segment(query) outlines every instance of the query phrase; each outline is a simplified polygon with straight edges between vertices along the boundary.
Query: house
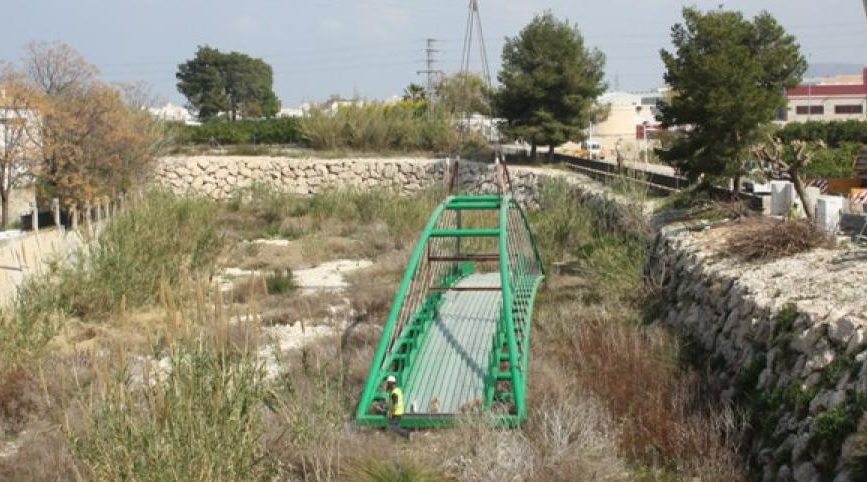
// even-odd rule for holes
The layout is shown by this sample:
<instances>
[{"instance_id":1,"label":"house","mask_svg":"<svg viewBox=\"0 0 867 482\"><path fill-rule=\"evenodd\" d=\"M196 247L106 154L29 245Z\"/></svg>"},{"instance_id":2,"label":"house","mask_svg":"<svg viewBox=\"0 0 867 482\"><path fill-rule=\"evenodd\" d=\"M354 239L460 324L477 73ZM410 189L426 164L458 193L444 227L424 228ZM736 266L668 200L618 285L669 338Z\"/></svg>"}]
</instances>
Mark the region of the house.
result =
<instances>
[{"instance_id":1,"label":"house","mask_svg":"<svg viewBox=\"0 0 867 482\"><path fill-rule=\"evenodd\" d=\"M164 106L148 108L148 111L154 116L164 121L177 122L181 122L185 124L197 124L195 117L191 114L189 110L182 106L168 101Z\"/></svg>"},{"instance_id":2,"label":"house","mask_svg":"<svg viewBox=\"0 0 867 482\"><path fill-rule=\"evenodd\" d=\"M645 148L653 147L654 141L654 133L658 131L657 108L659 101L664 99L667 94L667 89L660 89L655 91L638 93L618 92L609 92L604 94L597 99L597 105L608 107L608 115L604 120L590 126L587 133L588 137L600 142L606 158L616 158L615 146L619 143L623 155L628 159L636 159Z\"/></svg>"},{"instance_id":3,"label":"house","mask_svg":"<svg viewBox=\"0 0 867 482\"><path fill-rule=\"evenodd\" d=\"M786 90L787 104L786 110L779 116L778 121L785 122L825 121L838 120L867 120L867 68L863 68L861 75L847 76L819 79Z\"/></svg>"}]
</instances>

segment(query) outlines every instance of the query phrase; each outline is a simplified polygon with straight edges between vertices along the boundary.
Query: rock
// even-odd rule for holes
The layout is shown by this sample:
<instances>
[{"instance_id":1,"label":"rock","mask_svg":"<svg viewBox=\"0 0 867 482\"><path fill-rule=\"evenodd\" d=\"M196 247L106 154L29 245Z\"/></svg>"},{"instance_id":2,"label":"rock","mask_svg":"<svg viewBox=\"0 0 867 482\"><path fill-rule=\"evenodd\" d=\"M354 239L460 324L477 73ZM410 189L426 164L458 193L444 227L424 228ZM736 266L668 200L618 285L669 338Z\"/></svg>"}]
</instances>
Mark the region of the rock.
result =
<instances>
[{"instance_id":1,"label":"rock","mask_svg":"<svg viewBox=\"0 0 867 482\"><path fill-rule=\"evenodd\" d=\"M794 474L793 474L795 482L818 482L820 479L818 471L811 462L804 462L795 467Z\"/></svg>"},{"instance_id":2,"label":"rock","mask_svg":"<svg viewBox=\"0 0 867 482\"><path fill-rule=\"evenodd\" d=\"M867 337L865 337L865 332L864 328L857 328L849 340L846 350L846 353L850 355L857 352L863 348L867 343Z\"/></svg>"},{"instance_id":3,"label":"rock","mask_svg":"<svg viewBox=\"0 0 867 482\"><path fill-rule=\"evenodd\" d=\"M825 348L820 351L809 358L805 364L802 374L806 376L810 374L811 372L823 369L832 363L835 358L834 352L830 349Z\"/></svg>"},{"instance_id":4,"label":"rock","mask_svg":"<svg viewBox=\"0 0 867 482\"><path fill-rule=\"evenodd\" d=\"M821 337L824 331L822 327L813 326L802 331L790 344L790 348L804 354L809 354L812 350L813 346Z\"/></svg>"},{"instance_id":5,"label":"rock","mask_svg":"<svg viewBox=\"0 0 867 482\"><path fill-rule=\"evenodd\" d=\"M778 470L776 476L776 481L792 481L792 472L788 465L782 465Z\"/></svg>"},{"instance_id":6,"label":"rock","mask_svg":"<svg viewBox=\"0 0 867 482\"><path fill-rule=\"evenodd\" d=\"M839 472L833 480L833 482L849 482L852 480L850 472L848 469L844 468Z\"/></svg>"},{"instance_id":7,"label":"rock","mask_svg":"<svg viewBox=\"0 0 867 482\"><path fill-rule=\"evenodd\" d=\"M831 320L828 326L828 335L830 339L839 344L846 346L850 338L855 332L856 327L851 317L847 316L844 316L835 320Z\"/></svg>"}]
</instances>

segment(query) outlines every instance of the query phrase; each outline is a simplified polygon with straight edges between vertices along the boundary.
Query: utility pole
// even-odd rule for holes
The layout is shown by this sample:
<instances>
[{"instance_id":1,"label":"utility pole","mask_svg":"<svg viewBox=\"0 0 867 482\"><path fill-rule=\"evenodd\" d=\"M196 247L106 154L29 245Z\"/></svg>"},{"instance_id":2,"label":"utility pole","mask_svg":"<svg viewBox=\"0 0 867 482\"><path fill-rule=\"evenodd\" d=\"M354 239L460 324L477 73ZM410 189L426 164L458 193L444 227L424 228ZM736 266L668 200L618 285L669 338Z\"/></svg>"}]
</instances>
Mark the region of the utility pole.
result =
<instances>
[{"instance_id":1,"label":"utility pole","mask_svg":"<svg viewBox=\"0 0 867 482\"><path fill-rule=\"evenodd\" d=\"M434 47L438 39L430 38L426 38L425 59L426 69L417 71L417 75L425 74L427 78L426 87L429 99L433 96L437 77L443 73L441 70L435 69L436 63L435 54L440 51Z\"/></svg>"}]
</instances>

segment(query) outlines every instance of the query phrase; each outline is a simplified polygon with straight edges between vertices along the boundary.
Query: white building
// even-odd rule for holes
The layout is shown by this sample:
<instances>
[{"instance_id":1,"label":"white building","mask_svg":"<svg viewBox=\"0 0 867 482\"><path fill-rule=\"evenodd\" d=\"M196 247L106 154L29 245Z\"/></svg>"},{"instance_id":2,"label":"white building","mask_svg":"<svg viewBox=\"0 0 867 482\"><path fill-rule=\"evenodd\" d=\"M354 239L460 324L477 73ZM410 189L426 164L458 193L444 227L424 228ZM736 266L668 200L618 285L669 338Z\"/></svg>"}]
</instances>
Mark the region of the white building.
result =
<instances>
[{"instance_id":1,"label":"white building","mask_svg":"<svg viewBox=\"0 0 867 482\"><path fill-rule=\"evenodd\" d=\"M173 122L181 122L185 124L198 124L196 118L191 114L189 110L184 107L168 101L164 106L158 107L154 107L147 109L150 113L161 120Z\"/></svg>"},{"instance_id":2,"label":"white building","mask_svg":"<svg viewBox=\"0 0 867 482\"><path fill-rule=\"evenodd\" d=\"M596 124L591 125L588 131L588 137L600 142L606 158L616 158L615 147L619 142L623 155L628 159L636 158L639 151L643 149L645 142L653 142L651 134L645 139L645 128L649 134L659 123L656 119L658 101L664 98L666 94L666 89L660 89L656 91L639 93L619 92L609 92L604 94L597 99L597 106L608 106L608 115L606 119Z\"/></svg>"},{"instance_id":3,"label":"white building","mask_svg":"<svg viewBox=\"0 0 867 482\"><path fill-rule=\"evenodd\" d=\"M786 110L781 113L779 120L783 122L791 122L845 120L867 120L867 67L861 75L849 76L840 76L832 78L815 80L786 90L788 105Z\"/></svg>"}]
</instances>

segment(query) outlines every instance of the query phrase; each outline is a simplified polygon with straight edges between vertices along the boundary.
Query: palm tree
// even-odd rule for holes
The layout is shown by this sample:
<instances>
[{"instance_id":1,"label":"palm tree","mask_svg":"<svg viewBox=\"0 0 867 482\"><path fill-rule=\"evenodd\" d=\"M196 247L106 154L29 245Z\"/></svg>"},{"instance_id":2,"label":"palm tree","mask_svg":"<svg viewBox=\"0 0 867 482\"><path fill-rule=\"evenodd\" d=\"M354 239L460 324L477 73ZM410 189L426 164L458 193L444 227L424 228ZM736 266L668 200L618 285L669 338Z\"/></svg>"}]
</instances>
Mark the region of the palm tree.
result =
<instances>
[{"instance_id":1,"label":"palm tree","mask_svg":"<svg viewBox=\"0 0 867 482\"><path fill-rule=\"evenodd\" d=\"M414 83L410 83L404 90L403 96L403 100L412 101L421 101L426 100L427 96L426 91L424 87Z\"/></svg>"}]
</instances>

